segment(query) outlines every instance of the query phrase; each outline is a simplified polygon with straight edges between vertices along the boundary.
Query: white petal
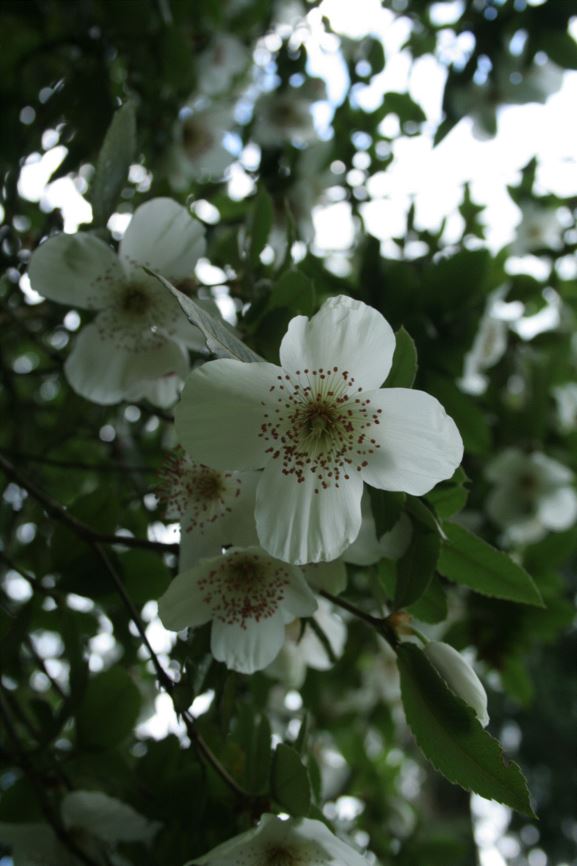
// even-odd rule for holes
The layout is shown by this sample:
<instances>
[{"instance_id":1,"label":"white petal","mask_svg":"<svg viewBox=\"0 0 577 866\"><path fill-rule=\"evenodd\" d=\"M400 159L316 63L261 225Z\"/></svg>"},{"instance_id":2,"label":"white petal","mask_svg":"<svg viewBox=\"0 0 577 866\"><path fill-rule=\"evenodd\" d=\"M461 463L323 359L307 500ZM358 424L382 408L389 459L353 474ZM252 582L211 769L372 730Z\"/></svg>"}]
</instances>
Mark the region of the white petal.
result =
<instances>
[{"instance_id":1,"label":"white petal","mask_svg":"<svg viewBox=\"0 0 577 866\"><path fill-rule=\"evenodd\" d=\"M33 252L29 267L29 276L33 289L50 300L84 309L98 309L104 307L108 300L102 301L102 287L109 282L114 283L124 281L124 273L117 256L111 248L97 238L87 234L80 233L73 235L63 234L50 238Z\"/></svg>"},{"instance_id":2,"label":"white petal","mask_svg":"<svg viewBox=\"0 0 577 866\"><path fill-rule=\"evenodd\" d=\"M277 377L283 371L269 363L246 363L225 358L205 363L188 377L180 401L175 410L175 425L179 441L195 460L216 469L259 469L268 462L264 441L259 434L271 399L270 390L277 382Z\"/></svg>"},{"instance_id":3,"label":"white petal","mask_svg":"<svg viewBox=\"0 0 577 866\"><path fill-rule=\"evenodd\" d=\"M188 363L181 349L176 343L164 340L140 352L131 352L117 345L114 337L96 322L85 327L78 336L71 352L65 363L65 373L72 388L79 394L92 402L104 405L111 405L131 396L138 390L138 385L145 387L146 383L165 375L175 373L182 377L186 374Z\"/></svg>"},{"instance_id":4,"label":"white petal","mask_svg":"<svg viewBox=\"0 0 577 866\"><path fill-rule=\"evenodd\" d=\"M140 841L148 844L161 826L159 822L150 821L127 804L100 791L88 791L76 790L65 794L61 807L62 818L67 827L75 829L83 829L106 842Z\"/></svg>"},{"instance_id":5,"label":"white petal","mask_svg":"<svg viewBox=\"0 0 577 866\"><path fill-rule=\"evenodd\" d=\"M569 468L539 452L535 452L529 456L531 464L537 468L539 479L546 483L561 484L570 484L573 478L573 473Z\"/></svg>"},{"instance_id":6,"label":"white petal","mask_svg":"<svg viewBox=\"0 0 577 866\"><path fill-rule=\"evenodd\" d=\"M560 487L541 498L538 503L537 510L537 515L545 527L554 531L560 531L565 530L572 526L577 519L577 495L571 487Z\"/></svg>"},{"instance_id":7,"label":"white petal","mask_svg":"<svg viewBox=\"0 0 577 866\"><path fill-rule=\"evenodd\" d=\"M481 724L485 727L489 721L487 706L487 694L477 674L458 651L450 645L440 641L429 641L424 648L425 655L445 680L452 691L473 708Z\"/></svg>"},{"instance_id":8,"label":"white petal","mask_svg":"<svg viewBox=\"0 0 577 866\"><path fill-rule=\"evenodd\" d=\"M202 625L209 621L212 616L211 610L204 600L197 584L199 577L206 575L213 566L214 560L206 560L197 567L181 573L174 579L167 590L158 601L158 614L165 628L175 631L180 631L188 627L194 627Z\"/></svg>"},{"instance_id":9,"label":"white petal","mask_svg":"<svg viewBox=\"0 0 577 866\"><path fill-rule=\"evenodd\" d=\"M262 817L257 828L253 828L226 841L200 857L195 857L194 861L190 861L184 866L240 866L243 856L250 850L254 850L254 845L253 840L257 840L261 833L263 828L272 816L267 814ZM239 854L239 860L233 855Z\"/></svg>"},{"instance_id":10,"label":"white petal","mask_svg":"<svg viewBox=\"0 0 577 866\"><path fill-rule=\"evenodd\" d=\"M285 593L282 605L294 618L306 617L312 615L317 608L317 601L306 582L301 569L295 567L290 569L291 578L290 583L285 590Z\"/></svg>"},{"instance_id":11,"label":"white petal","mask_svg":"<svg viewBox=\"0 0 577 866\"><path fill-rule=\"evenodd\" d=\"M329 866L367 866L367 860L349 845L339 839L322 822L311 819L301 819L299 823L295 822L298 838L309 840L318 844L331 858L320 861Z\"/></svg>"},{"instance_id":12,"label":"white petal","mask_svg":"<svg viewBox=\"0 0 577 866\"><path fill-rule=\"evenodd\" d=\"M130 267L138 265L146 265L162 274L169 279L176 280L184 279L192 275L197 261L205 252L204 228L185 208L169 198L156 198L145 203L137 209L120 244L119 254L124 263Z\"/></svg>"},{"instance_id":13,"label":"white petal","mask_svg":"<svg viewBox=\"0 0 577 866\"><path fill-rule=\"evenodd\" d=\"M395 346L395 339L392 329L384 317L374 308L345 296L337 296L325 301L318 313L309 320L304 315L293 318L281 343L280 352L281 366L291 373L298 370L338 367L340 371L347 371L355 378L355 385L366 390L377 388L384 382L390 370Z\"/></svg>"},{"instance_id":14,"label":"white petal","mask_svg":"<svg viewBox=\"0 0 577 866\"><path fill-rule=\"evenodd\" d=\"M372 407L382 409L379 428L373 428L372 434L380 444L380 448L367 458L369 464L362 472L363 479L369 484L380 489L405 492L417 496L425 494L441 481L450 478L461 461L463 453L462 439L454 422L435 398L421 391L397 388L372 391L364 396L371 401Z\"/></svg>"},{"instance_id":15,"label":"white petal","mask_svg":"<svg viewBox=\"0 0 577 866\"><path fill-rule=\"evenodd\" d=\"M343 555L343 560L348 563L364 566L373 564L379 561L384 555L382 551L377 537L375 522L370 501L370 496L366 488L363 493L361 504L362 520L360 531L357 537L351 546L347 548Z\"/></svg>"},{"instance_id":16,"label":"white petal","mask_svg":"<svg viewBox=\"0 0 577 866\"><path fill-rule=\"evenodd\" d=\"M264 471L257 489L256 512L257 531L262 546L273 556L281 560L300 564L337 559L358 534L361 522L361 509L362 481L358 474L351 475L350 481L342 481L339 488L331 486L327 489L315 488L316 480L312 473L305 474L305 480L299 484L293 475L284 476L274 460Z\"/></svg>"},{"instance_id":17,"label":"white petal","mask_svg":"<svg viewBox=\"0 0 577 866\"><path fill-rule=\"evenodd\" d=\"M224 662L227 667L240 673L251 674L264 668L273 661L280 650L284 641L284 622L281 614L278 610L273 616L258 621L253 620L244 628L238 624L228 624L218 620L213 621L211 637L211 651L216 660Z\"/></svg>"}]
</instances>

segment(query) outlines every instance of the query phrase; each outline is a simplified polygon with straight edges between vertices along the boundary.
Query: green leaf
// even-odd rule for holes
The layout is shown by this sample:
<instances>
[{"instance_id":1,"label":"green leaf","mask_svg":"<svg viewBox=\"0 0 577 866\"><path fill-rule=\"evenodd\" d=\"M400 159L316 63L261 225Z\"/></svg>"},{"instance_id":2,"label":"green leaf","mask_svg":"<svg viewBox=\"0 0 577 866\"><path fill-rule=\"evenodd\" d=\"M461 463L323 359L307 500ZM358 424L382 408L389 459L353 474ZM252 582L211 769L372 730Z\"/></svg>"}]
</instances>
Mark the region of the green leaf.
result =
<instances>
[{"instance_id":1,"label":"green leaf","mask_svg":"<svg viewBox=\"0 0 577 866\"><path fill-rule=\"evenodd\" d=\"M550 59L562 67L568 69L577 69L577 43L568 32L558 31L550 31L542 36L541 43L542 47L548 55Z\"/></svg>"},{"instance_id":2,"label":"green leaf","mask_svg":"<svg viewBox=\"0 0 577 866\"><path fill-rule=\"evenodd\" d=\"M311 803L311 787L308 772L295 749L285 744L279 743L274 752L271 769L271 793L278 804L290 814L296 817L306 816L309 812Z\"/></svg>"},{"instance_id":3,"label":"green leaf","mask_svg":"<svg viewBox=\"0 0 577 866\"><path fill-rule=\"evenodd\" d=\"M416 602L410 605L408 609L411 615L424 622L433 624L441 622L446 619L448 612L447 599L441 582L437 575L434 574L426 590Z\"/></svg>"},{"instance_id":4,"label":"green leaf","mask_svg":"<svg viewBox=\"0 0 577 866\"><path fill-rule=\"evenodd\" d=\"M397 610L408 606L416 602L425 592L430 582L434 572L439 554L441 541L439 535L422 525L413 521L413 533L409 547L397 564L397 574L396 587L393 607Z\"/></svg>"},{"instance_id":5,"label":"green leaf","mask_svg":"<svg viewBox=\"0 0 577 866\"><path fill-rule=\"evenodd\" d=\"M271 310L280 307L286 307L295 313L306 315L313 315L315 308L315 292L313 283L307 276L297 269L291 269L284 272L277 282L273 285L268 305Z\"/></svg>"},{"instance_id":6,"label":"green leaf","mask_svg":"<svg viewBox=\"0 0 577 866\"><path fill-rule=\"evenodd\" d=\"M270 774L272 760L271 739L271 727L267 716L263 714L253 727L249 750L247 756L248 788L253 794L262 794L266 792Z\"/></svg>"},{"instance_id":7,"label":"green leaf","mask_svg":"<svg viewBox=\"0 0 577 866\"><path fill-rule=\"evenodd\" d=\"M104 139L96 165L91 198L95 226L104 226L114 209L127 178L130 165L134 159L136 148L136 117L134 105L130 100L115 112Z\"/></svg>"},{"instance_id":8,"label":"green leaf","mask_svg":"<svg viewBox=\"0 0 577 866\"><path fill-rule=\"evenodd\" d=\"M398 648L398 660L401 682L401 693L407 721L423 754L448 780L468 790L507 805L525 815L535 817L531 804L526 782L518 766L504 756L499 743L482 728L473 710L448 689L444 681L420 649L413 644L403 643Z\"/></svg>"},{"instance_id":9,"label":"green leaf","mask_svg":"<svg viewBox=\"0 0 577 866\"><path fill-rule=\"evenodd\" d=\"M369 494L373 516L375 521L376 533L379 538L396 524L400 517L406 497L404 493L400 493L384 491L371 487L367 487Z\"/></svg>"},{"instance_id":10,"label":"green leaf","mask_svg":"<svg viewBox=\"0 0 577 866\"><path fill-rule=\"evenodd\" d=\"M171 573L158 554L150 551L142 550L131 550L118 556L121 564L125 588L128 595L135 604L143 604L150 600L159 598L167 589L171 581Z\"/></svg>"},{"instance_id":11,"label":"green leaf","mask_svg":"<svg viewBox=\"0 0 577 866\"><path fill-rule=\"evenodd\" d=\"M415 379L418 367L418 362L416 346L412 338L402 326L395 334L396 339L396 343L391 370L385 384L386 387L397 388L411 388Z\"/></svg>"},{"instance_id":12,"label":"green leaf","mask_svg":"<svg viewBox=\"0 0 577 866\"><path fill-rule=\"evenodd\" d=\"M88 683L81 702L76 713L76 731L80 746L86 749L108 748L117 745L130 735L137 721L141 707L141 695L129 674L122 667L116 666L91 678Z\"/></svg>"},{"instance_id":13,"label":"green leaf","mask_svg":"<svg viewBox=\"0 0 577 866\"><path fill-rule=\"evenodd\" d=\"M259 257L266 243L272 227L273 217L273 204L270 196L264 187L261 187L258 192L255 198L249 227L250 237L248 252L248 258L250 265L254 267L259 261Z\"/></svg>"},{"instance_id":14,"label":"green leaf","mask_svg":"<svg viewBox=\"0 0 577 866\"><path fill-rule=\"evenodd\" d=\"M544 603L540 592L529 574L506 554L457 524L445 524L447 539L443 545L438 565L439 572L446 577L481 594L510 601L543 607Z\"/></svg>"},{"instance_id":15,"label":"green leaf","mask_svg":"<svg viewBox=\"0 0 577 866\"><path fill-rule=\"evenodd\" d=\"M242 342L225 324L212 316L193 300L173 286L170 282L161 275L146 267L145 271L158 279L167 290L175 297L187 319L203 333L209 350L216 355L246 362L256 362L264 360Z\"/></svg>"}]
</instances>

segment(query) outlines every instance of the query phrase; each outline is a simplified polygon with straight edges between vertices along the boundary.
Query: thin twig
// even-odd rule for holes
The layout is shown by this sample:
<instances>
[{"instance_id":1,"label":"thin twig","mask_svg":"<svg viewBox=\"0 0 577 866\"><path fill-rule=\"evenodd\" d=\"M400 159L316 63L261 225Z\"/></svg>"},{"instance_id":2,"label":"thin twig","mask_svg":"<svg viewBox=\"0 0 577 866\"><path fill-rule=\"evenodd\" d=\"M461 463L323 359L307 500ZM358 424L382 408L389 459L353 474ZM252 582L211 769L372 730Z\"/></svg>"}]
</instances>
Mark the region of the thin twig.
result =
<instances>
[{"instance_id":1,"label":"thin twig","mask_svg":"<svg viewBox=\"0 0 577 866\"><path fill-rule=\"evenodd\" d=\"M66 525L81 538L89 543L94 541L104 544L121 545L127 547L154 550L165 552L178 552L178 545L110 533L103 533L96 531L73 516L59 503L53 499L23 474L6 458L0 452L0 466L8 477L12 479L42 505L49 515Z\"/></svg>"},{"instance_id":2,"label":"thin twig","mask_svg":"<svg viewBox=\"0 0 577 866\"><path fill-rule=\"evenodd\" d=\"M399 641L395 632L387 618L376 617L370 614L348 601L338 596L336 596L324 590L319 590L319 594L335 605L340 607L372 626L388 643L395 652Z\"/></svg>"},{"instance_id":3,"label":"thin twig","mask_svg":"<svg viewBox=\"0 0 577 866\"><path fill-rule=\"evenodd\" d=\"M112 465L89 463L71 460L62 460L41 455L37 455L11 451L6 449L2 449L3 454L15 460L33 463L37 463L58 468L69 469L76 469L90 471L98 473L106 473L131 472L144 474L146 473L155 474L158 470L152 467L132 465Z\"/></svg>"}]
</instances>

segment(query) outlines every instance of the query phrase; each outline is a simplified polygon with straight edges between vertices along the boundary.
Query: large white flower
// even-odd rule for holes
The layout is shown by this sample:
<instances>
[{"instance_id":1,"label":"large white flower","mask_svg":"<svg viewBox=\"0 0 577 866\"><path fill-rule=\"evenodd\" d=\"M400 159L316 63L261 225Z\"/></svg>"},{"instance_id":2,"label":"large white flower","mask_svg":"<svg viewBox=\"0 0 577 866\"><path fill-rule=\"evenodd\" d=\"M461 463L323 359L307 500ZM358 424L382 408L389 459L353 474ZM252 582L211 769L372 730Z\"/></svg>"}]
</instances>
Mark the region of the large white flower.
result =
<instances>
[{"instance_id":1,"label":"large white flower","mask_svg":"<svg viewBox=\"0 0 577 866\"><path fill-rule=\"evenodd\" d=\"M306 818L282 820L271 814L264 814L257 827L233 838L187 865L212 866L367 866L367 861L359 853L336 837L322 822Z\"/></svg>"},{"instance_id":2,"label":"large white flower","mask_svg":"<svg viewBox=\"0 0 577 866\"><path fill-rule=\"evenodd\" d=\"M118 254L92 234L81 233L73 235L63 234L50 238L35 251L30 262L29 275L33 288L45 297L68 306L98 311L95 320L82 329L64 366L68 381L76 392L93 402L105 405L145 396L157 405L170 405L176 398L179 386L189 369L187 348L202 350L204 341L199 331L188 323L175 300L157 281L142 270L144 264L176 282L189 278L205 249L204 228L181 206L168 198L156 198L137 208L120 245Z\"/></svg>"},{"instance_id":3,"label":"large white flower","mask_svg":"<svg viewBox=\"0 0 577 866\"><path fill-rule=\"evenodd\" d=\"M504 529L504 541L515 544L529 544L539 541L550 531L562 531L571 527L577 520L577 494L575 490L573 473L567 467L539 452L526 454L516 449L510 448L501 453L487 466L486 477L496 485L487 499L486 507L489 515L496 524Z\"/></svg>"},{"instance_id":4,"label":"large white flower","mask_svg":"<svg viewBox=\"0 0 577 866\"><path fill-rule=\"evenodd\" d=\"M224 137L234 124L231 108L221 106L200 108L193 106L184 109L184 116L177 121L174 130L174 141L167 154L167 174L170 185L175 190L180 192L188 189L193 181L203 181L221 178L229 166L234 162L235 158L224 145Z\"/></svg>"},{"instance_id":5,"label":"large white flower","mask_svg":"<svg viewBox=\"0 0 577 866\"><path fill-rule=\"evenodd\" d=\"M364 482L382 489L422 495L440 481L449 478L461 461L463 447L459 432L438 401L422 391L396 388L379 389L390 370L395 344L394 334L382 315L370 307L343 295L329 299L311 320L301 315L292 320L280 348L281 367L268 363L244 363L226 358L208 362L190 374L176 410L176 428L180 441L195 460L219 470L264 468L257 487L256 512L257 531L262 546L278 559L301 564L335 559L357 538L361 525L361 499Z\"/></svg>"},{"instance_id":6,"label":"large white flower","mask_svg":"<svg viewBox=\"0 0 577 866\"><path fill-rule=\"evenodd\" d=\"M221 556L203 561L178 575L158 602L159 616L166 628L176 631L205 624L212 620L211 651L215 659L222 661L231 669L248 674L260 670L271 663L282 647L285 636L285 626L296 618L312 615L318 605L299 568L274 559L256 547L242 549L232 548Z\"/></svg>"},{"instance_id":7,"label":"large white flower","mask_svg":"<svg viewBox=\"0 0 577 866\"><path fill-rule=\"evenodd\" d=\"M247 547L258 544L254 514L256 486L258 479L258 472L230 472L215 470L194 462L183 452L179 450L168 459L161 472L161 480L158 490L159 499L167 505L167 519L177 519L181 525L179 567L182 571L195 565L200 559L217 556L227 546Z\"/></svg>"}]
</instances>

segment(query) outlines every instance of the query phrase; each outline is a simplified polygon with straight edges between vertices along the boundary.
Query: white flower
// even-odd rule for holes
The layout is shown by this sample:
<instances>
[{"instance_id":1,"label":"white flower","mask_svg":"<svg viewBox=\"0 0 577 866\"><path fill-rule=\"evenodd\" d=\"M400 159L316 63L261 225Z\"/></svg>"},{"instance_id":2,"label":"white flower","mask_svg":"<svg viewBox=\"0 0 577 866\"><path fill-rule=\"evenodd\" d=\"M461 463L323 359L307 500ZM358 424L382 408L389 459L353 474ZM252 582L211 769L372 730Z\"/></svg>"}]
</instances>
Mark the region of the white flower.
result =
<instances>
[{"instance_id":1,"label":"white flower","mask_svg":"<svg viewBox=\"0 0 577 866\"><path fill-rule=\"evenodd\" d=\"M211 96L223 93L228 90L236 77L246 68L249 58L249 54L245 45L237 38L227 33L218 33L214 38L206 50L201 53L198 60L198 81L200 90L204 93Z\"/></svg>"},{"instance_id":2,"label":"white flower","mask_svg":"<svg viewBox=\"0 0 577 866\"><path fill-rule=\"evenodd\" d=\"M316 601L299 568L274 559L256 547L242 549L232 548L221 556L203 561L178 575L158 603L159 616L166 628L177 631L202 625L212 620L211 651L215 659L222 661L231 669L248 674L266 667L280 651L285 638L285 625L297 618L311 615L316 609Z\"/></svg>"},{"instance_id":3,"label":"white flower","mask_svg":"<svg viewBox=\"0 0 577 866\"><path fill-rule=\"evenodd\" d=\"M309 622L304 626L299 620L295 621L286 627L286 640L278 655L271 664L265 669L265 673L281 680L290 688L300 688L305 680L308 667L321 671L330 669L333 665L333 659L329 654L325 645ZM331 649L333 657L337 659L342 656L346 642L347 628L340 616L336 615L333 605L324 599L319 597L317 610L312 618L323 633Z\"/></svg>"},{"instance_id":4,"label":"white flower","mask_svg":"<svg viewBox=\"0 0 577 866\"><path fill-rule=\"evenodd\" d=\"M368 491L365 489L361 502L362 523L358 536L343 554L343 560L353 565L366 566L373 564L384 558L396 561L402 557L410 542L412 534L412 523L406 514L402 513L399 519L390 530L378 537Z\"/></svg>"},{"instance_id":5,"label":"white flower","mask_svg":"<svg viewBox=\"0 0 577 866\"><path fill-rule=\"evenodd\" d=\"M536 250L546 248L556 250L560 249L562 245L563 227L554 208L542 206L534 202L530 201L523 204L521 208L521 220L517 227L516 237L510 248L511 255L521 256Z\"/></svg>"},{"instance_id":6,"label":"white flower","mask_svg":"<svg viewBox=\"0 0 577 866\"><path fill-rule=\"evenodd\" d=\"M504 530L504 541L514 544L529 544L540 540L550 531L562 531L571 527L577 519L577 494L573 486L573 474L567 467L539 452L527 454L511 447L503 452L487 465L486 477L496 485L486 501L487 512L493 521Z\"/></svg>"},{"instance_id":7,"label":"white flower","mask_svg":"<svg viewBox=\"0 0 577 866\"><path fill-rule=\"evenodd\" d=\"M347 844L338 839L322 822L306 818L282 820L271 814L264 814L257 827L233 838L187 865L212 866L367 866L367 861Z\"/></svg>"},{"instance_id":8,"label":"white flower","mask_svg":"<svg viewBox=\"0 0 577 866\"><path fill-rule=\"evenodd\" d=\"M482 394L487 388L487 378L483 371L492 367L499 361L506 351L508 328L506 322L494 316L490 304L479 322L479 328L472 346L464 360L463 374L458 384L461 389L467 393L474 394Z\"/></svg>"},{"instance_id":9,"label":"white flower","mask_svg":"<svg viewBox=\"0 0 577 866\"><path fill-rule=\"evenodd\" d=\"M84 233L72 235L63 234L50 238L35 251L30 261L29 276L34 289L51 300L74 307L98 311L95 320L82 329L64 366L66 376L74 391L93 402L105 405L146 396L157 405L170 405L176 398L179 385L189 369L187 346L197 350L205 346L199 331L188 323L176 301L157 281L141 269L145 264L175 282L189 278L205 248L204 229L182 206L167 198L156 198L142 205L137 209L121 242L118 255L97 237Z\"/></svg>"},{"instance_id":10,"label":"white flower","mask_svg":"<svg viewBox=\"0 0 577 866\"><path fill-rule=\"evenodd\" d=\"M487 726L489 719L487 708L487 696L484 688L476 673L455 648L448 644L436 641L429 641L424 648L425 654L453 692L474 709L479 721L483 727Z\"/></svg>"},{"instance_id":11,"label":"white flower","mask_svg":"<svg viewBox=\"0 0 577 866\"><path fill-rule=\"evenodd\" d=\"M187 190L193 181L204 181L221 178L235 159L223 143L226 133L230 131L233 121L231 108L218 106L199 109L192 107L184 110L184 116L176 123L174 131L174 141L167 154L166 169L169 183L174 190L180 192Z\"/></svg>"},{"instance_id":12,"label":"white flower","mask_svg":"<svg viewBox=\"0 0 577 866\"><path fill-rule=\"evenodd\" d=\"M295 142L301 144L310 143L316 139L316 133L311 112L311 100L304 93L293 88L282 91L276 91L264 94L257 100L254 109L255 120L252 135L255 141L262 145L272 147L280 147L286 142Z\"/></svg>"},{"instance_id":13,"label":"white flower","mask_svg":"<svg viewBox=\"0 0 577 866\"><path fill-rule=\"evenodd\" d=\"M361 499L364 482L382 489L423 495L441 480L449 478L461 461L463 445L457 428L436 399L420 391L399 388L379 389L390 370L395 343L394 333L382 315L370 307L343 295L329 299L312 319L301 316L292 319L280 349L281 367L268 363L245 363L224 358L206 363L190 375L176 410L176 428L181 443L196 461L220 470L265 468L257 485L256 512L257 531L262 547L279 559L300 564L336 559L356 538L361 527Z\"/></svg>"},{"instance_id":14,"label":"white flower","mask_svg":"<svg viewBox=\"0 0 577 866\"><path fill-rule=\"evenodd\" d=\"M167 519L178 519L181 524L179 567L181 571L190 568L203 558L217 556L225 546L247 547L258 544L254 514L256 486L259 477L257 472L223 472L195 463L183 452L179 451L171 456L161 471L161 482L158 489L159 499L167 504Z\"/></svg>"},{"instance_id":15,"label":"white flower","mask_svg":"<svg viewBox=\"0 0 577 866\"><path fill-rule=\"evenodd\" d=\"M577 383L571 382L553 388L552 393L557 405L557 418L559 429L564 433L569 433L577 431Z\"/></svg>"}]
</instances>

